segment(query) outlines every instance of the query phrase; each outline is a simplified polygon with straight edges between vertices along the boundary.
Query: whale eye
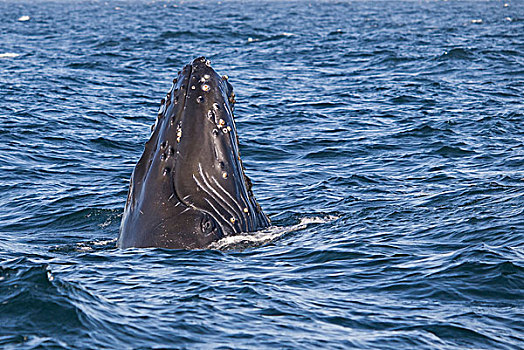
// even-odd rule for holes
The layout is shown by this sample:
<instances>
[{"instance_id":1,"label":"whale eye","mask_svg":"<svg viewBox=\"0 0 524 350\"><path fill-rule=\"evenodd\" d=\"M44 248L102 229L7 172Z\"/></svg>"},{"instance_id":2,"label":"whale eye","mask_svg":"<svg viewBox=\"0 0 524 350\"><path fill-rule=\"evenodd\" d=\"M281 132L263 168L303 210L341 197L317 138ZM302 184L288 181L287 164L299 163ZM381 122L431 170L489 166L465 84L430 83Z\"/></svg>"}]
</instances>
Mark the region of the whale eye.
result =
<instances>
[{"instance_id":1,"label":"whale eye","mask_svg":"<svg viewBox=\"0 0 524 350\"><path fill-rule=\"evenodd\" d=\"M218 226L213 218L207 214L204 214L204 216L201 222L201 228L202 232L206 235L210 235L214 233L218 233Z\"/></svg>"}]
</instances>

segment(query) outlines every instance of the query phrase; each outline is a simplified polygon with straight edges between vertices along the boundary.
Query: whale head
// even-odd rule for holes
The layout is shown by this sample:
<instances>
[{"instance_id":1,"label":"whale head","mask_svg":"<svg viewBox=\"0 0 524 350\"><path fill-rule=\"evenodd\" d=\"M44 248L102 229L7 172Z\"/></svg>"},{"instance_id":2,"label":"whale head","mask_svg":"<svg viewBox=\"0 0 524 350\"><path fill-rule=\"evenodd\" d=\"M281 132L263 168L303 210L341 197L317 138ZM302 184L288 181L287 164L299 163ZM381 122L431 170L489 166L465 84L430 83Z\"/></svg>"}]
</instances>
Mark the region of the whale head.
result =
<instances>
[{"instance_id":1,"label":"whale head","mask_svg":"<svg viewBox=\"0 0 524 350\"><path fill-rule=\"evenodd\" d=\"M149 140L146 144L144 152L133 172L118 241L120 247L206 248L211 243L227 236L254 231L269 225L269 220L253 197L251 181L245 174L240 156L238 138L233 113L235 97L232 87L227 78L219 76L203 56L184 67L173 81L172 88L163 100Z\"/></svg>"}]
</instances>

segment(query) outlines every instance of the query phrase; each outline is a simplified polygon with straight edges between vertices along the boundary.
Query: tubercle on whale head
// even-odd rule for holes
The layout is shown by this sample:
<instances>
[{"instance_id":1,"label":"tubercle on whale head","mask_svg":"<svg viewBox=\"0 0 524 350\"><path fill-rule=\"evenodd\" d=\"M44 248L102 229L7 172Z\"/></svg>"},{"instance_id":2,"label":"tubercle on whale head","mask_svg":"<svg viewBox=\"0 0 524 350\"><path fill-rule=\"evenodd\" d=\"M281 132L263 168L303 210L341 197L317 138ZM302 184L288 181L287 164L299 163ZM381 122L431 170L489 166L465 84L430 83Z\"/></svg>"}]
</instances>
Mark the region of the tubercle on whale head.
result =
<instances>
[{"instance_id":1,"label":"tubercle on whale head","mask_svg":"<svg viewBox=\"0 0 524 350\"><path fill-rule=\"evenodd\" d=\"M228 119L233 119L234 108L236 101L234 92L228 76L219 77L212 67L210 61L204 57L200 57L193 60L191 64L186 65L173 80L172 86L166 97L161 100L157 121L152 127L152 133L158 124L158 118L165 116L171 116L173 123L177 118L175 109L179 103L186 109L186 102L207 105L207 116L209 120L215 123L217 128L225 133L232 130L231 125L226 131L222 130L226 123L221 119L217 117L221 109L227 110ZM215 101L211 104L209 101Z\"/></svg>"}]
</instances>

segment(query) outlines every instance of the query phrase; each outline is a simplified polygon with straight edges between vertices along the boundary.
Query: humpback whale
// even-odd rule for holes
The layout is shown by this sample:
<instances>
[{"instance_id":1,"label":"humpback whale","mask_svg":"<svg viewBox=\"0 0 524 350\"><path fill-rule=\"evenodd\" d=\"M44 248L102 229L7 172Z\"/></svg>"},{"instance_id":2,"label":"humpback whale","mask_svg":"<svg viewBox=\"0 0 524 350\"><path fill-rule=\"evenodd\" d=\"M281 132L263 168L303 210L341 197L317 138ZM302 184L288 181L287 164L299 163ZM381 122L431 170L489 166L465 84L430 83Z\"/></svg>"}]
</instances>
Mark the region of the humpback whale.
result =
<instances>
[{"instance_id":1,"label":"humpback whale","mask_svg":"<svg viewBox=\"0 0 524 350\"><path fill-rule=\"evenodd\" d=\"M199 57L182 69L174 80L171 89L162 101L150 138L146 143L144 151L133 171L116 246L123 248L134 247L157 247L179 249L202 249L226 236L256 231L268 226L270 222L253 195L251 181L246 175L240 156L238 138L233 115L235 95L227 77L218 75L205 57Z\"/></svg>"}]
</instances>

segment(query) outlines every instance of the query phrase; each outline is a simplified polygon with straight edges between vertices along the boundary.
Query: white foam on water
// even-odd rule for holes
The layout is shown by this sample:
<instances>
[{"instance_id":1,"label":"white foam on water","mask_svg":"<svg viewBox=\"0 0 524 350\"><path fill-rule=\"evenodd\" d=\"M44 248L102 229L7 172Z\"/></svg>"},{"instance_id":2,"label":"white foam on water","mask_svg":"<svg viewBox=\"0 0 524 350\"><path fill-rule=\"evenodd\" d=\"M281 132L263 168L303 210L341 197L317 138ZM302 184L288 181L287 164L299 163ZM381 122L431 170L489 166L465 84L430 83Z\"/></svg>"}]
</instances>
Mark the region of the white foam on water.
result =
<instances>
[{"instance_id":1,"label":"white foam on water","mask_svg":"<svg viewBox=\"0 0 524 350\"><path fill-rule=\"evenodd\" d=\"M30 16L25 15L20 17L19 16L18 21L29 21L31 19Z\"/></svg>"},{"instance_id":2,"label":"white foam on water","mask_svg":"<svg viewBox=\"0 0 524 350\"><path fill-rule=\"evenodd\" d=\"M242 249L260 246L273 241L288 233L304 229L309 225L314 224L319 224L328 223L334 220L338 219L338 217L333 215L329 215L324 217L317 217L301 218L300 222L296 225L280 227L278 226L271 226L265 229L255 232L245 233L238 235L225 237L218 241L211 244L209 249L215 249L219 250Z\"/></svg>"},{"instance_id":3,"label":"white foam on water","mask_svg":"<svg viewBox=\"0 0 524 350\"><path fill-rule=\"evenodd\" d=\"M300 224L306 225L313 224L317 224L328 223L335 220L339 218L338 216L333 215L329 215L324 217L320 217L302 218Z\"/></svg>"},{"instance_id":4,"label":"white foam on water","mask_svg":"<svg viewBox=\"0 0 524 350\"><path fill-rule=\"evenodd\" d=\"M313 224L323 224L331 222L339 218L339 217L332 215L320 217L309 217L301 218L299 223L289 226L272 226L256 232L245 233L238 235L225 237L218 241L211 244L208 249L225 250L231 250L251 248L260 246L271 242L286 234L296 231L304 229ZM96 241L82 242L76 244L76 250L81 252L94 251L96 246L116 247L117 238Z\"/></svg>"},{"instance_id":5,"label":"white foam on water","mask_svg":"<svg viewBox=\"0 0 524 350\"><path fill-rule=\"evenodd\" d=\"M113 238L113 239L102 240L98 241L80 242L76 244L75 250L81 252L94 251L96 246L106 246L110 248L112 248L116 247L116 244L117 238Z\"/></svg>"},{"instance_id":6,"label":"white foam on water","mask_svg":"<svg viewBox=\"0 0 524 350\"><path fill-rule=\"evenodd\" d=\"M19 56L20 56L20 54L7 52L8 53L0 53L0 58L15 58Z\"/></svg>"},{"instance_id":7,"label":"white foam on water","mask_svg":"<svg viewBox=\"0 0 524 350\"><path fill-rule=\"evenodd\" d=\"M94 241L90 243L94 245L97 246L104 245L108 245L112 243L116 243L117 239L118 238L115 238L106 240L98 241Z\"/></svg>"}]
</instances>

